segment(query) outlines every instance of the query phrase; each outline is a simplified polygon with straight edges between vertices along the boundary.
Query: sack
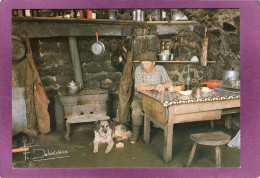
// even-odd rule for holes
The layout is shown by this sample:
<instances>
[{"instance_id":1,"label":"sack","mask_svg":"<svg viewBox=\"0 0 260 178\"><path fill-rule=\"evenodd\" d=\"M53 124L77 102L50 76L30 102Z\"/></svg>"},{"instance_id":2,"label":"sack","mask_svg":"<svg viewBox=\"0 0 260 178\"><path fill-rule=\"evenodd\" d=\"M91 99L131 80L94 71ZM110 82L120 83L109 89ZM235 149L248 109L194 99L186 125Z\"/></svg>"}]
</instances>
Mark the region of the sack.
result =
<instances>
[{"instance_id":1,"label":"sack","mask_svg":"<svg viewBox=\"0 0 260 178\"><path fill-rule=\"evenodd\" d=\"M235 137L228 143L229 148L230 147L232 147L240 149L240 142L241 144L240 138L241 140L240 135L240 130L239 130Z\"/></svg>"}]
</instances>

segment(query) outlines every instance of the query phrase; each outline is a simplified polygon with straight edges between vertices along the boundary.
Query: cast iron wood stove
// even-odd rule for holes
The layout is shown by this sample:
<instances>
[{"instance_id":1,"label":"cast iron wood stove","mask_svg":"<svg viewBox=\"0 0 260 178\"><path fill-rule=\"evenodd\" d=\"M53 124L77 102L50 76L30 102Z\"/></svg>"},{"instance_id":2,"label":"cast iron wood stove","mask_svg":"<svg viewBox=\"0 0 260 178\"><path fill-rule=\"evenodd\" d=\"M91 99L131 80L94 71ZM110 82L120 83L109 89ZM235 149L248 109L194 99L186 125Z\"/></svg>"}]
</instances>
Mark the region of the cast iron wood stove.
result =
<instances>
[{"instance_id":1,"label":"cast iron wood stove","mask_svg":"<svg viewBox=\"0 0 260 178\"><path fill-rule=\"evenodd\" d=\"M64 107L65 116L64 116L66 120L66 130L65 139L66 141L70 141L70 124L76 123L91 122L102 120L107 120L111 118L105 114L107 114L106 105L106 104L108 97L108 92L105 90L82 90L79 94L73 95L66 95L60 94L60 100Z\"/></svg>"}]
</instances>

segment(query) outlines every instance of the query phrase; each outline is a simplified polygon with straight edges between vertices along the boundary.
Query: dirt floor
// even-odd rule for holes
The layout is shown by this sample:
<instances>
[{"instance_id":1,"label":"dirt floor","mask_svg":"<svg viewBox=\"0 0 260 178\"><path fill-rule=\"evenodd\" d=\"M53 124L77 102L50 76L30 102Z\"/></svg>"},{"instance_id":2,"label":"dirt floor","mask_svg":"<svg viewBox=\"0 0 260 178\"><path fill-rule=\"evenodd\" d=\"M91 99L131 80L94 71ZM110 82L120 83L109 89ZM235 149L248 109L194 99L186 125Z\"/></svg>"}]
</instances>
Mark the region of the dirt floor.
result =
<instances>
[{"instance_id":1,"label":"dirt floor","mask_svg":"<svg viewBox=\"0 0 260 178\"><path fill-rule=\"evenodd\" d=\"M123 141L125 145L124 148L119 149L114 146L110 154L106 155L105 152L106 145L104 144L99 147L99 153L93 153L93 148L94 128L93 123L73 124L72 127L72 134L70 142L66 142L64 138L65 131L58 131L47 134L41 134L37 137L31 140L29 152L25 154L23 153L13 153L13 167L16 168L90 168L98 167L107 168L128 168L135 167L139 168L154 167L162 167L166 168L179 167L184 167L187 162L193 143L189 138L189 134L194 133L206 132L219 130L229 134L233 138L236 134L238 130L237 129L227 130L221 120L215 122L215 127L211 130L209 121L181 124L174 125L173 158L170 163L166 164L162 161L163 153L163 130L158 128L152 127L151 132L151 140L149 145L144 144L141 137L136 144L131 144L127 141ZM198 145L191 167L216 167L215 160L215 151L214 147ZM222 146L222 167L240 167L240 150L226 146Z\"/></svg>"}]
</instances>

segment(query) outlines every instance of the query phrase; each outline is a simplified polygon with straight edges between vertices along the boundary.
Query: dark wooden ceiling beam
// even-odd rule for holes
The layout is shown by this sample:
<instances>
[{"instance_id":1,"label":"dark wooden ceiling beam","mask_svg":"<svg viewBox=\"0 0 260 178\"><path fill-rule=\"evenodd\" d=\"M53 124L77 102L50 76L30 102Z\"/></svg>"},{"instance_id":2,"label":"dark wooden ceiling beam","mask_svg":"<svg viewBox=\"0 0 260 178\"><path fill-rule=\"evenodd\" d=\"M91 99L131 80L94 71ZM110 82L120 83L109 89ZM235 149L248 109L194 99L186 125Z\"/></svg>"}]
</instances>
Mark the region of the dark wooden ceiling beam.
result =
<instances>
[{"instance_id":1,"label":"dark wooden ceiling beam","mask_svg":"<svg viewBox=\"0 0 260 178\"><path fill-rule=\"evenodd\" d=\"M122 27L123 29L123 36L130 36L132 27L131 25L118 25L88 24L88 25L80 23L81 24L75 23L72 24L68 23L64 23L40 22L42 23L36 22L13 22L12 27L12 32L16 34L22 34L25 32L28 34L29 38L39 38L69 36L95 36L97 30L99 36L122 36Z\"/></svg>"}]
</instances>

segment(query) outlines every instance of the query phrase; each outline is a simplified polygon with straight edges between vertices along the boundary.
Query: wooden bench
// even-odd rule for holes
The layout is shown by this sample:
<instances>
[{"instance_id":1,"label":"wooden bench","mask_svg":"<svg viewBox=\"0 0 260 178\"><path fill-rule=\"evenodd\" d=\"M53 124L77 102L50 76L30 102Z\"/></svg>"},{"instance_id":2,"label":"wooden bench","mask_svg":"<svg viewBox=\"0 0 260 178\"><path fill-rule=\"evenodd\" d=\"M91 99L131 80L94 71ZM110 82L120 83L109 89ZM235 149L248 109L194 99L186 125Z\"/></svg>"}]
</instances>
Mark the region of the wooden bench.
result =
<instances>
[{"instance_id":1,"label":"wooden bench","mask_svg":"<svg viewBox=\"0 0 260 178\"><path fill-rule=\"evenodd\" d=\"M227 144L230 141L231 137L231 136L220 131L215 132L199 133L198 133L190 135L190 139L194 141L194 142L189 158L187 165L189 167L191 164L196 150L197 144L212 146L215 146L216 152L216 165L217 167L221 167L221 150L220 146L223 145Z\"/></svg>"}]
</instances>

